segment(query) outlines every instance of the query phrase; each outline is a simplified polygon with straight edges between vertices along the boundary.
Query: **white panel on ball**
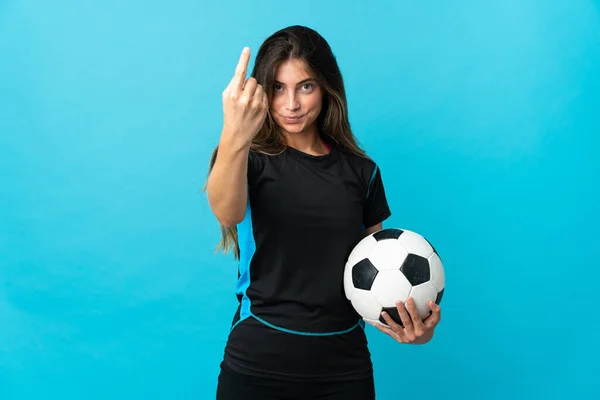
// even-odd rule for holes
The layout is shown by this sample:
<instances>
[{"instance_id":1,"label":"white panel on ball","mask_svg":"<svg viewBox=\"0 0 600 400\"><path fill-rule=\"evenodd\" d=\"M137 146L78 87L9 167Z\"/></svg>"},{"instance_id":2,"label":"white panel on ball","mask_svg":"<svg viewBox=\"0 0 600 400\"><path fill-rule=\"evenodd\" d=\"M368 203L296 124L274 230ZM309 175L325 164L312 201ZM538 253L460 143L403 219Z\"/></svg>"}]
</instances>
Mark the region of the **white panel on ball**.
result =
<instances>
[{"instance_id":1,"label":"white panel on ball","mask_svg":"<svg viewBox=\"0 0 600 400\"><path fill-rule=\"evenodd\" d=\"M364 238L354 247L349 256L347 262L352 265L354 265L365 258L367 258L377 243L377 242L372 235L369 235Z\"/></svg>"},{"instance_id":2,"label":"white panel on ball","mask_svg":"<svg viewBox=\"0 0 600 400\"><path fill-rule=\"evenodd\" d=\"M351 303L354 308L357 312L360 315L364 318L373 319L377 319L381 316L382 308L372 292L360 289L354 288L351 296L352 298Z\"/></svg>"},{"instance_id":3,"label":"white panel on ball","mask_svg":"<svg viewBox=\"0 0 600 400\"><path fill-rule=\"evenodd\" d=\"M353 285L352 276L352 266L355 265L348 262L345 267L343 277L343 281L344 291L346 296L348 300L352 300L352 293L353 293L355 289Z\"/></svg>"},{"instance_id":4,"label":"white panel on ball","mask_svg":"<svg viewBox=\"0 0 600 400\"><path fill-rule=\"evenodd\" d=\"M399 242L411 253L422 257L427 258L433 253L433 249L429 243L420 235L412 231L404 230L398 239Z\"/></svg>"},{"instance_id":5,"label":"white panel on ball","mask_svg":"<svg viewBox=\"0 0 600 400\"><path fill-rule=\"evenodd\" d=\"M398 300L404 301L409 296L412 286L402 272L398 269L379 272L372 286L371 291L375 296L377 300L382 307L395 307Z\"/></svg>"},{"instance_id":6,"label":"white panel on ball","mask_svg":"<svg viewBox=\"0 0 600 400\"><path fill-rule=\"evenodd\" d=\"M434 252L428 259L430 267L430 280L436 288L438 292L445 288L445 275L443 265L439 256Z\"/></svg>"},{"instance_id":7,"label":"white panel on ball","mask_svg":"<svg viewBox=\"0 0 600 400\"><path fill-rule=\"evenodd\" d=\"M434 285L429 281L413 287L410 293L410 297L414 299L417 310L421 319L427 318L431 309L428 304L430 300L435 302L437 295L438 291Z\"/></svg>"},{"instance_id":8,"label":"white panel on ball","mask_svg":"<svg viewBox=\"0 0 600 400\"><path fill-rule=\"evenodd\" d=\"M400 245L398 241L393 239L385 239L377 242L369 257L369 259L378 271L394 270L399 270L408 255L406 249Z\"/></svg>"}]
</instances>

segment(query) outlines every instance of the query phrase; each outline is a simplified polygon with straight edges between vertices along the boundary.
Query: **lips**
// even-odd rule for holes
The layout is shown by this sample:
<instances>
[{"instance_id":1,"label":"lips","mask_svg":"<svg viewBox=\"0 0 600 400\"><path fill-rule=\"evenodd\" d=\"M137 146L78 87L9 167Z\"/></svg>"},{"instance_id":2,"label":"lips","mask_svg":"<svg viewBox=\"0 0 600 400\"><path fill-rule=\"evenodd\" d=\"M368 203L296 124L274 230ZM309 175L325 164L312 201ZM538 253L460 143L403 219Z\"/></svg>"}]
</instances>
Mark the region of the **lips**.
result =
<instances>
[{"instance_id":1,"label":"lips","mask_svg":"<svg viewBox=\"0 0 600 400\"><path fill-rule=\"evenodd\" d=\"M303 116L296 116L292 117L288 116L283 116L284 120L289 123L292 123L297 122L303 118Z\"/></svg>"}]
</instances>

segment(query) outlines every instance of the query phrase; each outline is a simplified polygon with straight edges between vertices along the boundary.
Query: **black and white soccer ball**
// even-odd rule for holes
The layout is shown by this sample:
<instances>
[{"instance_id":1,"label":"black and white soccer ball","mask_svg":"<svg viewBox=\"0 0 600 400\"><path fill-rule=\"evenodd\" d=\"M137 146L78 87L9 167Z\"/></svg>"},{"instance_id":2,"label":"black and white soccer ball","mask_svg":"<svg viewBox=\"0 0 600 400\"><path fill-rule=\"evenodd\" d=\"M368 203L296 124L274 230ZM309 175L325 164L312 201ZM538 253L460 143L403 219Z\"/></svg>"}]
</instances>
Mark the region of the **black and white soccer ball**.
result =
<instances>
[{"instance_id":1,"label":"black and white soccer ball","mask_svg":"<svg viewBox=\"0 0 600 400\"><path fill-rule=\"evenodd\" d=\"M423 320L432 312L428 304L430 300L440 305L445 286L444 268L440 257L429 241L419 234L408 230L387 228L366 236L352 250L345 266L344 275L344 290L346 296L356 311L366 322L387 324L381 313L385 310L395 322L402 325L395 303L399 300L404 302L410 295L414 300L419 315Z\"/></svg>"}]
</instances>

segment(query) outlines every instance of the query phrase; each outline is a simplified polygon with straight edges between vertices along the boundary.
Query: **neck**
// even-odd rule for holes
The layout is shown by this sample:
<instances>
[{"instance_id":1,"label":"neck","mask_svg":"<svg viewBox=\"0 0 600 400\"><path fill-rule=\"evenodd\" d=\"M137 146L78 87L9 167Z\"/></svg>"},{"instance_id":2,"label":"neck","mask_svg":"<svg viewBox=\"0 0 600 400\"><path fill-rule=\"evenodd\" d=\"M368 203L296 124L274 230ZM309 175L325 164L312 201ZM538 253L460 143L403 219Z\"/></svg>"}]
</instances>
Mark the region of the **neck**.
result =
<instances>
[{"instance_id":1,"label":"neck","mask_svg":"<svg viewBox=\"0 0 600 400\"><path fill-rule=\"evenodd\" d=\"M329 153L328 147L322 140L316 131L312 129L312 131L306 133L304 132L292 134L286 132L284 135L285 136L287 145L305 153L315 155L323 155Z\"/></svg>"}]
</instances>

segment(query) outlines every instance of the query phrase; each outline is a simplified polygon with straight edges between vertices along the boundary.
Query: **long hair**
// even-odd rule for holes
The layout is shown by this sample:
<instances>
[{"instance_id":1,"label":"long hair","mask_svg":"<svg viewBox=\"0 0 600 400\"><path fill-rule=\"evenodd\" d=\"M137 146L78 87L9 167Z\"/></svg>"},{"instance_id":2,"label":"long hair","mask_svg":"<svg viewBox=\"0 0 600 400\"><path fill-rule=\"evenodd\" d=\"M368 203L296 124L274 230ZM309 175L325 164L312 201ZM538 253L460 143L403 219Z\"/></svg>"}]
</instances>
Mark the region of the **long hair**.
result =
<instances>
[{"instance_id":1,"label":"long hair","mask_svg":"<svg viewBox=\"0 0 600 400\"><path fill-rule=\"evenodd\" d=\"M350 127L346 94L343 79L335 57L327 41L316 31L305 26L293 25L277 31L266 39L259 49L251 75L262 85L270 105L277 67L287 60L300 59L306 63L323 91L322 108L317 120L318 132L324 142L365 158L369 158L359 144ZM275 156L287 148L285 137L268 110L263 125L252 141L249 150ZM221 225L222 238L216 250L222 250L225 254L233 248L235 260L239 259L239 247L236 227L226 227ZM214 149L210 160L209 175L216 160L218 148Z\"/></svg>"}]
</instances>

